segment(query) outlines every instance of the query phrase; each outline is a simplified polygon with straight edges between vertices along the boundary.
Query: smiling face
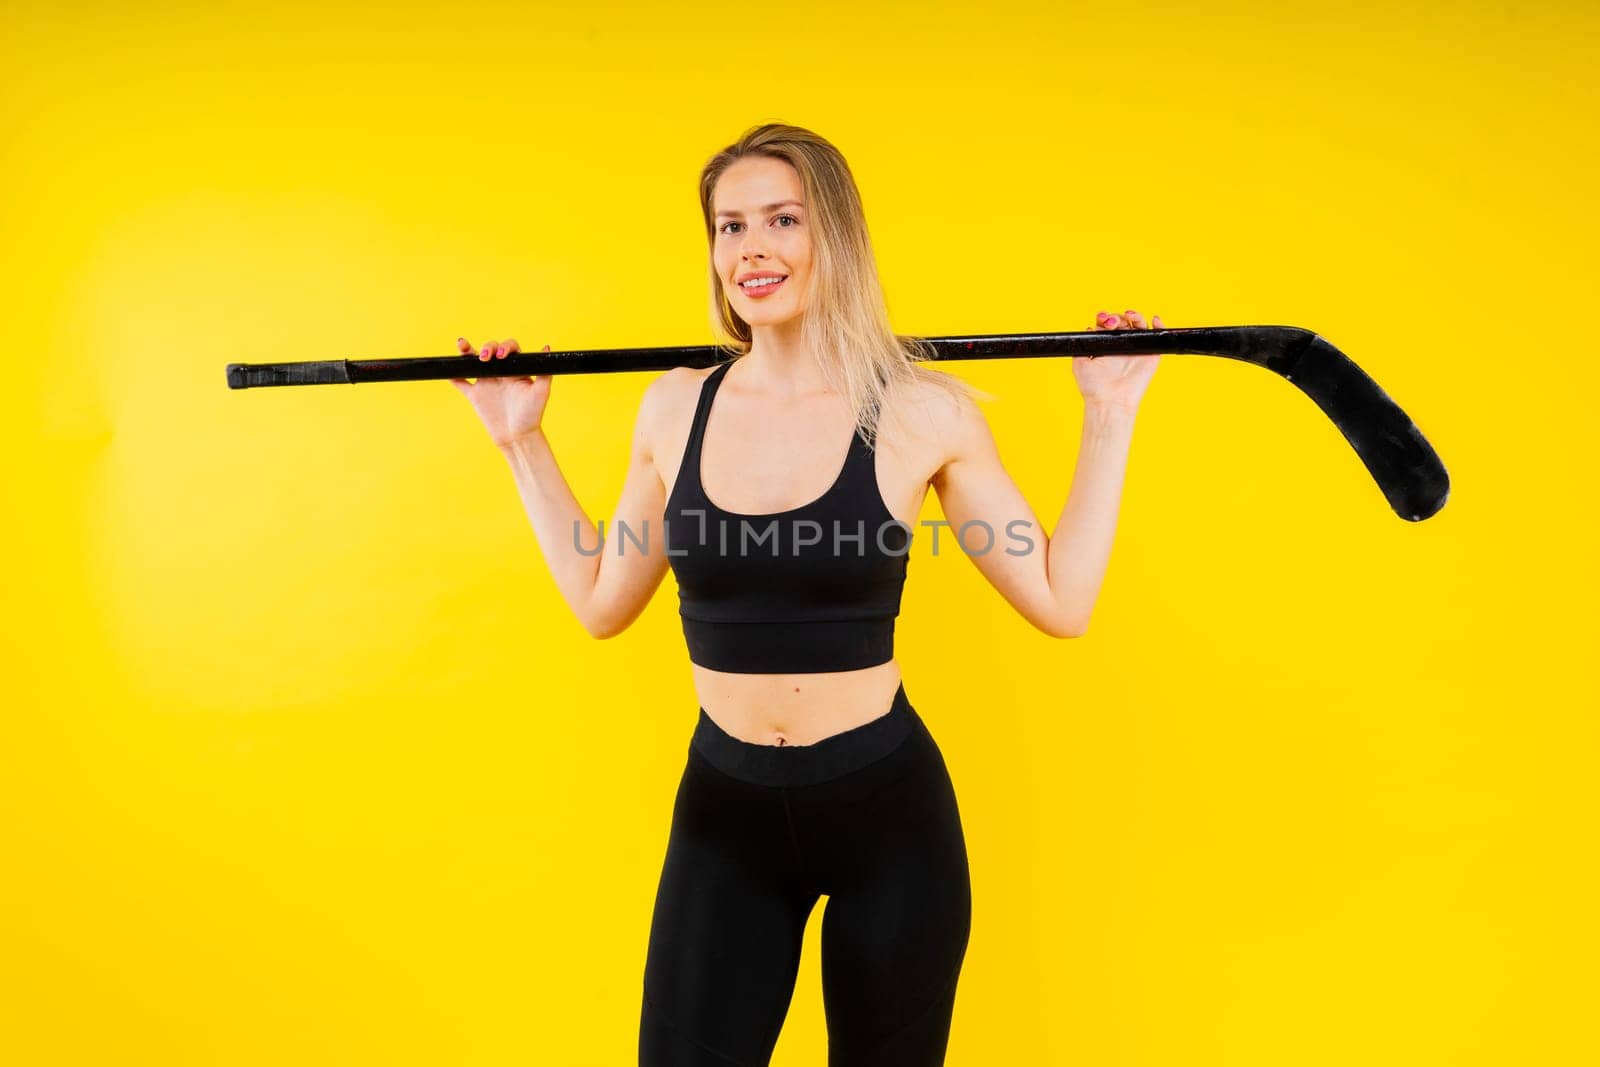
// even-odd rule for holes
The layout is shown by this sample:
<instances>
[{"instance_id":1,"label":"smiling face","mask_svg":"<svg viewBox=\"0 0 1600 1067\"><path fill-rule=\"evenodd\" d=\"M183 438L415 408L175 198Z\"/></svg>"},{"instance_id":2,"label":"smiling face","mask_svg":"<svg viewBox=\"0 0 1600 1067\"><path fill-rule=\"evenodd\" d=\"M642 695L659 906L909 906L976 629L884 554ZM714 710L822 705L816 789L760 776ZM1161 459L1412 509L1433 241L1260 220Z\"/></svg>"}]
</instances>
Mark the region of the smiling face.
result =
<instances>
[{"instance_id":1,"label":"smiling face","mask_svg":"<svg viewBox=\"0 0 1600 1067\"><path fill-rule=\"evenodd\" d=\"M798 171L786 161L766 156L751 156L732 163L718 179L712 197L715 231L712 261L733 309L750 327L778 325L802 315L812 264L812 245L802 183ZM781 283L753 289L739 284L748 275L776 275L785 278Z\"/></svg>"}]
</instances>

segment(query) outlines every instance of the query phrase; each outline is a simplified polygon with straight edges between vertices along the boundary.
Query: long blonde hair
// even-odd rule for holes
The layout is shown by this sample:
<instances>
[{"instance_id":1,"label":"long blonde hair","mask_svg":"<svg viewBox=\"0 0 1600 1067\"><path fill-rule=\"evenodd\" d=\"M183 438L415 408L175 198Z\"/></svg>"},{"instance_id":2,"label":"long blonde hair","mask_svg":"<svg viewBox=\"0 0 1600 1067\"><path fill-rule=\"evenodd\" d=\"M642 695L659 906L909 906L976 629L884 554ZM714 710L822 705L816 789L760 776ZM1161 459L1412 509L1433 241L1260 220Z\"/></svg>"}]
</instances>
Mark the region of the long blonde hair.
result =
<instances>
[{"instance_id":1,"label":"long blonde hair","mask_svg":"<svg viewBox=\"0 0 1600 1067\"><path fill-rule=\"evenodd\" d=\"M890 322L859 192L847 162L835 146L817 134L797 126L771 123L753 127L707 162L700 175L699 194L709 245L714 252L716 231L712 198L717 181L729 166L744 157L765 156L786 161L796 169L802 183L813 247L813 267L802 327L803 345L816 356L826 384L847 398L856 414L858 432L875 447L881 412L890 407L884 403L891 387L923 382L945 390L952 398L990 396L955 376L918 365L934 353L922 338L895 334ZM737 358L750 353L752 328L734 311L713 261L710 265L712 329L719 335L718 347Z\"/></svg>"}]
</instances>

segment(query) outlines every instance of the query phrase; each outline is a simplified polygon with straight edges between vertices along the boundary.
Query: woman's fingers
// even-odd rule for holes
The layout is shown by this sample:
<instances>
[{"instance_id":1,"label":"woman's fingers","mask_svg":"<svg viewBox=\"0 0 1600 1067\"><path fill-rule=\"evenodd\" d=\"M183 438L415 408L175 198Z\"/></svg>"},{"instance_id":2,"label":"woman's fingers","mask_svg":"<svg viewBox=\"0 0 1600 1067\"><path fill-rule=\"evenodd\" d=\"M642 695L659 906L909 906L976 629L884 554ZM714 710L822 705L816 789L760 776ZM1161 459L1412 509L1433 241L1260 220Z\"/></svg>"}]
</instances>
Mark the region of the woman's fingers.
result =
<instances>
[{"instance_id":1,"label":"woman's fingers","mask_svg":"<svg viewBox=\"0 0 1600 1067\"><path fill-rule=\"evenodd\" d=\"M501 342L491 341L485 344L480 352L474 353L472 344L465 337L457 337L458 351L464 355L472 355L476 354L479 360L485 362L494 358L503 358L509 354L522 352L518 343L514 338ZM547 343L544 347L545 352L550 351L550 347Z\"/></svg>"},{"instance_id":2,"label":"woman's fingers","mask_svg":"<svg viewBox=\"0 0 1600 1067\"><path fill-rule=\"evenodd\" d=\"M520 350L515 339L499 342L491 341L483 347L482 359L503 358L509 354Z\"/></svg>"},{"instance_id":3,"label":"woman's fingers","mask_svg":"<svg viewBox=\"0 0 1600 1067\"><path fill-rule=\"evenodd\" d=\"M1164 329L1165 327L1159 315L1153 316L1148 324L1144 316L1135 309L1128 309L1121 315L1100 311L1097 315L1094 329Z\"/></svg>"},{"instance_id":4,"label":"woman's fingers","mask_svg":"<svg viewBox=\"0 0 1600 1067\"><path fill-rule=\"evenodd\" d=\"M464 338L458 338L458 349L465 355L476 355L481 362L489 360L493 354L494 342L490 342L484 346L481 352L474 353L473 346Z\"/></svg>"}]
</instances>

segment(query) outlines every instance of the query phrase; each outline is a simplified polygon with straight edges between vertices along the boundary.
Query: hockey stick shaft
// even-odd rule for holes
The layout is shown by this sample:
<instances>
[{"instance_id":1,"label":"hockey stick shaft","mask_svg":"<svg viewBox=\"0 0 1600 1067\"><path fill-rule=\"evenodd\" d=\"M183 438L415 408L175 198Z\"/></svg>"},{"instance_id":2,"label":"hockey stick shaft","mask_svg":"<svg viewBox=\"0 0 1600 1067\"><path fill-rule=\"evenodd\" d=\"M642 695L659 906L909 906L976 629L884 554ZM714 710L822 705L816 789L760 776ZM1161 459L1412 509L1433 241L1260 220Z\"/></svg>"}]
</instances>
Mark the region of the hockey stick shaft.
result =
<instances>
[{"instance_id":1,"label":"hockey stick shaft","mask_svg":"<svg viewBox=\"0 0 1600 1067\"><path fill-rule=\"evenodd\" d=\"M227 364L227 383L233 389L299 385L340 384L556 374L610 373L663 370L678 366L709 367L728 358L730 353L714 345L582 350L546 353L515 353L486 362L462 355L384 359ZM1248 331L1293 329L1282 327L1208 327L1183 329L1016 334L926 338L936 361L1001 358L1182 353L1227 356L1245 346Z\"/></svg>"},{"instance_id":2,"label":"hockey stick shaft","mask_svg":"<svg viewBox=\"0 0 1600 1067\"><path fill-rule=\"evenodd\" d=\"M1439 457L1405 412L1358 366L1323 337L1303 328L1271 325L986 335L922 338L936 361L1012 358L1174 354L1216 355L1258 365L1289 381L1318 405L1355 449L1397 515L1412 522L1428 518L1443 506L1449 493L1449 477ZM676 366L707 367L728 359L731 353L715 345L512 354L487 361L468 355L377 360L345 360L258 364L232 363L227 366L228 386L234 389L276 386L665 370Z\"/></svg>"}]
</instances>

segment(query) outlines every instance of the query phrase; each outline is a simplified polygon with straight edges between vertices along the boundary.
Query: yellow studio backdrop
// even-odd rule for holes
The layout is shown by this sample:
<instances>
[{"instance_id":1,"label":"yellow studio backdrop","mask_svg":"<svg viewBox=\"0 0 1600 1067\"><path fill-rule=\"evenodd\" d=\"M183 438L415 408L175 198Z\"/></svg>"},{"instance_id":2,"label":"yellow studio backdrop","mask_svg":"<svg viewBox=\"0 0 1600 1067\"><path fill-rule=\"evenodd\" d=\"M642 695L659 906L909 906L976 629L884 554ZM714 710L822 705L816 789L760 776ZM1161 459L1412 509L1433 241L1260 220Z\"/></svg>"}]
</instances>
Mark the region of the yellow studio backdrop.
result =
<instances>
[{"instance_id":1,"label":"yellow studio backdrop","mask_svg":"<svg viewBox=\"0 0 1600 1067\"><path fill-rule=\"evenodd\" d=\"M1590 3L853 4L679 7L607 4L9 4L0 41L8 491L0 773L0 1061L19 1065L632 1064L646 941L674 795L697 709L670 575L637 625L606 643L589 638L555 591L501 456L448 382L228 391L225 363L424 356L514 335L526 350L710 343L696 177L705 159L757 122L796 122L836 142L859 180L897 330L927 336L1087 329L1097 310L1159 312L1167 325L1284 324L1312 328L1349 353L1413 417L1450 468L1452 499L1428 522L1398 520L1337 430L1292 385L1226 359L1166 356L1140 411L1111 566L1087 636L1058 642L1031 629L962 556L918 531L898 635L908 694L946 751L969 840L975 914L947 1062L1132 1067L1569 1064L1592 1059L1595 726L1588 653L1594 633L1596 9ZM1052 529L1068 492L1083 410L1065 359L947 364L998 398L985 408L1011 474ZM563 471L591 519L611 519L646 373L556 380L546 424ZM776 1066L824 1063L817 906Z\"/></svg>"}]
</instances>

